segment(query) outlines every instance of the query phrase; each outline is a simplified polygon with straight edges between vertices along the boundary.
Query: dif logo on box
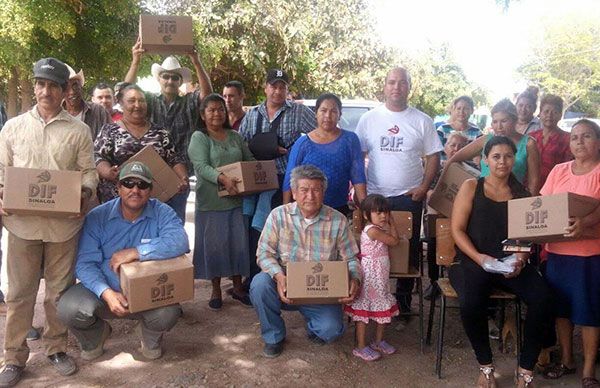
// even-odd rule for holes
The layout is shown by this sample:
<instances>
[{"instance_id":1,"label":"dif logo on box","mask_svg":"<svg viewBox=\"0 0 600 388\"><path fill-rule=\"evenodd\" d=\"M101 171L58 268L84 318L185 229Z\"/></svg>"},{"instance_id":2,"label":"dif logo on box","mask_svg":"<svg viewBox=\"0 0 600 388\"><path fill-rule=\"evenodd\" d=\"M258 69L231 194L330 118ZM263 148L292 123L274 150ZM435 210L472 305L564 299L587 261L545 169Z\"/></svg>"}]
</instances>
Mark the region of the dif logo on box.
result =
<instances>
[{"instance_id":1,"label":"dif logo on box","mask_svg":"<svg viewBox=\"0 0 600 388\"><path fill-rule=\"evenodd\" d=\"M168 283L169 279L168 275L166 273L162 273L156 280L156 286L150 287L151 299L152 303L156 302L169 300L174 298L175 287L175 283Z\"/></svg>"},{"instance_id":2,"label":"dif logo on box","mask_svg":"<svg viewBox=\"0 0 600 388\"><path fill-rule=\"evenodd\" d=\"M537 197L532 201L530 205L531 209L525 212L525 226L526 230L540 230L548 228L546 221L548 218L548 209L539 209L543 206L542 197Z\"/></svg>"},{"instance_id":3,"label":"dif logo on box","mask_svg":"<svg viewBox=\"0 0 600 388\"><path fill-rule=\"evenodd\" d=\"M57 192L57 185L51 184L49 183L52 177L51 173L47 169L37 176L37 183L30 183L28 190L28 202L33 206L52 208L56 203L54 196Z\"/></svg>"},{"instance_id":4,"label":"dif logo on box","mask_svg":"<svg viewBox=\"0 0 600 388\"><path fill-rule=\"evenodd\" d=\"M268 183L268 178L267 173L268 172L263 169L262 163L257 163L255 168L254 175L254 180L255 184L264 185Z\"/></svg>"},{"instance_id":5,"label":"dif logo on box","mask_svg":"<svg viewBox=\"0 0 600 388\"><path fill-rule=\"evenodd\" d=\"M173 40L171 34L177 34L177 24L175 20L163 20L159 19L158 21L157 32L162 35L162 40L166 45Z\"/></svg>"},{"instance_id":6,"label":"dif logo on box","mask_svg":"<svg viewBox=\"0 0 600 388\"><path fill-rule=\"evenodd\" d=\"M320 263L318 263L311 268L312 274L306 274L306 281L305 283L308 291L328 291L329 275L327 274L322 274L323 270L323 265Z\"/></svg>"}]
</instances>

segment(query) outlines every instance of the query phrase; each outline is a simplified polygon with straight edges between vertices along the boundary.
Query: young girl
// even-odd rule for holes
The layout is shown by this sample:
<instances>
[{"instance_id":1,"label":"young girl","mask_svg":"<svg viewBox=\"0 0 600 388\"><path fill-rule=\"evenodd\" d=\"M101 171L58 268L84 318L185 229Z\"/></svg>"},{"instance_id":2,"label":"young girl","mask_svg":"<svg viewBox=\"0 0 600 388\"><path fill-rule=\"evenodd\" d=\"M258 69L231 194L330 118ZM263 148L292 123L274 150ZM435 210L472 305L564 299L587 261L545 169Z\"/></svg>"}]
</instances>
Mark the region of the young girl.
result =
<instances>
[{"instance_id":1,"label":"young girl","mask_svg":"<svg viewBox=\"0 0 600 388\"><path fill-rule=\"evenodd\" d=\"M378 359L384 354L388 355L395 352L395 348L383 340L385 325L391 323L391 317L400 314L395 299L389 290L389 272L390 266L388 254L388 246L396 246L399 241L391 216L388 202L383 196L371 194L366 197L361 206L367 224L361 234L361 266L363 273L363 282L360 296L351 304L344 307L345 311L356 323L356 331L357 347L353 351L354 355L366 361L373 361ZM377 323L375 339L368 347L366 343L366 330L369 319Z\"/></svg>"}]
</instances>

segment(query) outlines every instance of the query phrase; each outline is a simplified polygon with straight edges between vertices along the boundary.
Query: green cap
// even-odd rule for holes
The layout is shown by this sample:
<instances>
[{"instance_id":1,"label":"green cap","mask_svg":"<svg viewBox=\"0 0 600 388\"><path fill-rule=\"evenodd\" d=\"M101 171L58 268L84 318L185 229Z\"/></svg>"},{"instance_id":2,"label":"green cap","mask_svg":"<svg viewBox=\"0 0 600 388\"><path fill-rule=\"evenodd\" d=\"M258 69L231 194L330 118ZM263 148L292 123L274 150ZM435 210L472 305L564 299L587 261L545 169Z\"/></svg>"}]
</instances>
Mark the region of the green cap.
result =
<instances>
[{"instance_id":1,"label":"green cap","mask_svg":"<svg viewBox=\"0 0 600 388\"><path fill-rule=\"evenodd\" d=\"M137 178L148 183L152 183L152 174L149 168L144 164L138 161L134 161L126 164L121 168L119 176L119 181L128 178Z\"/></svg>"}]
</instances>

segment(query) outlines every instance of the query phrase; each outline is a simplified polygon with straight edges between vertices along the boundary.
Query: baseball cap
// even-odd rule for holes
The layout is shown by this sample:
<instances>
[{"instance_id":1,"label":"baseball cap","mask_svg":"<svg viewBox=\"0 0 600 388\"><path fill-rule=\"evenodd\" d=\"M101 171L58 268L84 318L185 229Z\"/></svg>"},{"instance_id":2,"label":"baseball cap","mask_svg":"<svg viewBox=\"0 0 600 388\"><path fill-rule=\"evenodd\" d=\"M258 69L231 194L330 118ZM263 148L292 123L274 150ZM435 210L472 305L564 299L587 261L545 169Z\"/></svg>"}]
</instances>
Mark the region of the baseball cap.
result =
<instances>
[{"instance_id":1,"label":"baseball cap","mask_svg":"<svg viewBox=\"0 0 600 388\"><path fill-rule=\"evenodd\" d=\"M278 81L281 81L287 84L289 84L289 77L285 71L278 69L270 69L267 73L266 81L268 84L272 84Z\"/></svg>"},{"instance_id":2,"label":"baseball cap","mask_svg":"<svg viewBox=\"0 0 600 388\"><path fill-rule=\"evenodd\" d=\"M140 162L135 161L126 164L122 167L119 176L119 181L123 180L127 178L137 178L148 183L152 183L152 174L149 168L144 164Z\"/></svg>"},{"instance_id":3,"label":"baseball cap","mask_svg":"<svg viewBox=\"0 0 600 388\"><path fill-rule=\"evenodd\" d=\"M55 58L50 57L48 58L43 58L37 61L34 65L33 70L34 74L34 78L46 79L55 82L60 85L63 85L67 83L69 79L69 71L67 67L64 63L59 60Z\"/></svg>"}]
</instances>

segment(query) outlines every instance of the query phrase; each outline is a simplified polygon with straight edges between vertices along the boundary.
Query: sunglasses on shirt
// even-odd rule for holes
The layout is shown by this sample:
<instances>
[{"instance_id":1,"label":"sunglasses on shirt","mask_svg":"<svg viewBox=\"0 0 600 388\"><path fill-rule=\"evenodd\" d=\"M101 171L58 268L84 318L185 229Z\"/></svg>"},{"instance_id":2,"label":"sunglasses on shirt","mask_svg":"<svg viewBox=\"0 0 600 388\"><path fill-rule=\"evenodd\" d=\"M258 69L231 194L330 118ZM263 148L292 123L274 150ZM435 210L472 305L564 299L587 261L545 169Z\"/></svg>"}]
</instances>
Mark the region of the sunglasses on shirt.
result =
<instances>
[{"instance_id":1,"label":"sunglasses on shirt","mask_svg":"<svg viewBox=\"0 0 600 388\"><path fill-rule=\"evenodd\" d=\"M178 81L182 78L178 75L176 74L172 74L164 73L159 76L164 80L167 80Z\"/></svg>"},{"instance_id":2,"label":"sunglasses on shirt","mask_svg":"<svg viewBox=\"0 0 600 388\"><path fill-rule=\"evenodd\" d=\"M119 182L127 189L132 189L136 187L141 190L146 190L150 188L152 184L139 180L125 179Z\"/></svg>"}]
</instances>

